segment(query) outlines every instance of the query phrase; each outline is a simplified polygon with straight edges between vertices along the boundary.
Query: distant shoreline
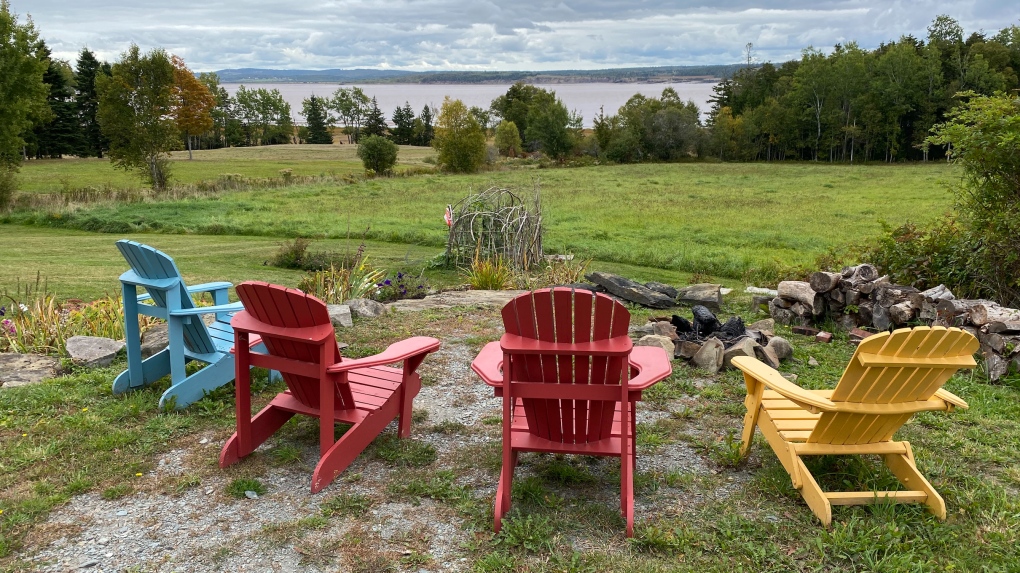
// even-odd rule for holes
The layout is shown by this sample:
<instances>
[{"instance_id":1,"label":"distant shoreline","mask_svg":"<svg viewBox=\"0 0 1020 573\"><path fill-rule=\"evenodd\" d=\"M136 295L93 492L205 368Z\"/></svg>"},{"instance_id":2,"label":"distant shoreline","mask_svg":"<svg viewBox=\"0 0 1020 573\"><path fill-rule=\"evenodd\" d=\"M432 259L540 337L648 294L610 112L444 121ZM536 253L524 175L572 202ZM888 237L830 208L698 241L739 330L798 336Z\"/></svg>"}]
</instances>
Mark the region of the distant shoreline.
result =
<instances>
[{"instance_id":1,"label":"distant shoreline","mask_svg":"<svg viewBox=\"0 0 1020 573\"><path fill-rule=\"evenodd\" d=\"M333 81L329 80L300 80L280 78L248 78L221 80L223 84L308 84L312 85L325 84L354 85L505 85L521 81L526 83L537 84L653 84L686 83L718 83L725 78L707 76L689 77L681 77L615 80L581 79L536 76L512 81L506 80L462 81L426 81L378 80Z\"/></svg>"}]
</instances>

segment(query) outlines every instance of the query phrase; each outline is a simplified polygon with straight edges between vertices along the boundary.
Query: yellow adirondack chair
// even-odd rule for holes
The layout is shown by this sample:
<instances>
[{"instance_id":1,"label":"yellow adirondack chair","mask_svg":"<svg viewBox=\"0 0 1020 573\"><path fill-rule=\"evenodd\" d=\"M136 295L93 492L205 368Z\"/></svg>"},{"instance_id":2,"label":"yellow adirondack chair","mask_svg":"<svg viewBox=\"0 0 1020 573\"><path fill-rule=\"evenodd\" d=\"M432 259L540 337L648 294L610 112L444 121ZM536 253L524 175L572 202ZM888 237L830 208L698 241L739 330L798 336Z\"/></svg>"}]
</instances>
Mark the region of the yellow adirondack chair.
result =
<instances>
[{"instance_id":1,"label":"yellow adirondack chair","mask_svg":"<svg viewBox=\"0 0 1020 573\"><path fill-rule=\"evenodd\" d=\"M755 427L759 427L811 509L826 527L831 523L831 504L852 505L884 502L925 504L939 519L946 519L945 502L916 467L910 444L905 441L892 441L893 434L916 412L967 408L966 402L940 387L959 369L976 367L973 355L979 345L974 336L957 328L919 327L874 335L861 342L834 390L806 390L787 380L772 368L751 357L734 358L732 363L743 372L747 389L745 421L741 456L748 453ZM853 455L876 454L881 456L891 471L907 489L903 491L862 492L823 492L801 459L807 455Z\"/></svg>"}]
</instances>

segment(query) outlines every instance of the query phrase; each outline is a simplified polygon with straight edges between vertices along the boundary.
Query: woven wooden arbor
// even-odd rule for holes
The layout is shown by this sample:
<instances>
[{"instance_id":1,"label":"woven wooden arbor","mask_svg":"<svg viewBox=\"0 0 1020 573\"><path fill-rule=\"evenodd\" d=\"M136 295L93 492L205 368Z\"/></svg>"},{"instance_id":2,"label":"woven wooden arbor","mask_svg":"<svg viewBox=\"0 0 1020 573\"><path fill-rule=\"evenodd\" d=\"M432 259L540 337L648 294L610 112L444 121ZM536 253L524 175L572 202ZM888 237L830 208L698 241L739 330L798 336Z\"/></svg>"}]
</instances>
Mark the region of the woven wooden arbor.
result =
<instances>
[{"instance_id":1,"label":"woven wooden arbor","mask_svg":"<svg viewBox=\"0 0 1020 573\"><path fill-rule=\"evenodd\" d=\"M469 266L476 256L481 259L501 258L518 270L527 270L542 261L542 225L540 195L537 183L529 197L509 188L491 187L479 193L471 195L450 207L452 215L446 254L448 262L460 266Z\"/></svg>"}]
</instances>

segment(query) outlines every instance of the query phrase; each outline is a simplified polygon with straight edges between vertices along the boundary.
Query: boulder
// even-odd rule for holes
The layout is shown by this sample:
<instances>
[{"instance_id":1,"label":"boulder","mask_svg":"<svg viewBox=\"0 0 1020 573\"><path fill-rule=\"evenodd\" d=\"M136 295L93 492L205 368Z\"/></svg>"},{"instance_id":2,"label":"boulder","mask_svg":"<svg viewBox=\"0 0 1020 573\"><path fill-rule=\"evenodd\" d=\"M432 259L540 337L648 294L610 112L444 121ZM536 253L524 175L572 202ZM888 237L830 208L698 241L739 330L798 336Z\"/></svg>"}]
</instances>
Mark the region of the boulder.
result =
<instances>
[{"instance_id":1,"label":"boulder","mask_svg":"<svg viewBox=\"0 0 1020 573\"><path fill-rule=\"evenodd\" d=\"M692 359L701 349L702 345L696 342L688 341L681 341L676 347L674 357L686 360Z\"/></svg>"},{"instance_id":2,"label":"boulder","mask_svg":"<svg viewBox=\"0 0 1020 573\"><path fill-rule=\"evenodd\" d=\"M761 346L749 337L744 337L739 339L727 349L725 351L723 357L723 363L726 368L732 368L732 358L740 356L755 357L755 347Z\"/></svg>"},{"instance_id":3,"label":"boulder","mask_svg":"<svg viewBox=\"0 0 1020 573\"><path fill-rule=\"evenodd\" d=\"M675 301L680 292L675 288L669 285L653 281L645 283L645 287L651 290L668 296Z\"/></svg>"},{"instance_id":4,"label":"boulder","mask_svg":"<svg viewBox=\"0 0 1020 573\"><path fill-rule=\"evenodd\" d=\"M165 323L159 323L146 330L141 336L141 357L145 359L167 348L169 343L168 330L168 325Z\"/></svg>"},{"instance_id":5,"label":"boulder","mask_svg":"<svg viewBox=\"0 0 1020 573\"><path fill-rule=\"evenodd\" d=\"M125 347L125 342L117 341L104 337L82 336L73 336L66 341L65 348L73 362L88 367L104 367L110 365L119 351Z\"/></svg>"},{"instance_id":6,"label":"boulder","mask_svg":"<svg viewBox=\"0 0 1020 573\"><path fill-rule=\"evenodd\" d=\"M779 361L784 360L792 356L793 350L791 344L785 339L778 336L774 336L769 341L765 348L771 349Z\"/></svg>"},{"instance_id":7,"label":"boulder","mask_svg":"<svg viewBox=\"0 0 1020 573\"><path fill-rule=\"evenodd\" d=\"M362 318L369 318L379 316L386 313L386 306L374 300L363 298L359 298L346 301L342 304L348 306L352 313Z\"/></svg>"},{"instance_id":8,"label":"boulder","mask_svg":"<svg viewBox=\"0 0 1020 573\"><path fill-rule=\"evenodd\" d=\"M676 327L669 322L658 321L651 323L653 330L653 334L665 337L673 341L678 340L678 337L676 333Z\"/></svg>"},{"instance_id":9,"label":"boulder","mask_svg":"<svg viewBox=\"0 0 1020 573\"><path fill-rule=\"evenodd\" d=\"M650 289L636 282L618 275L601 272L594 272L585 276L590 281L605 288L608 292L622 299L647 307L664 309L675 306L674 299L668 296Z\"/></svg>"},{"instance_id":10,"label":"boulder","mask_svg":"<svg viewBox=\"0 0 1020 573\"><path fill-rule=\"evenodd\" d=\"M55 357L32 354L6 353L0 353L0 386L8 388L22 386L39 382L57 376L60 370L60 361Z\"/></svg>"},{"instance_id":11,"label":"boulder","mask_svg":"<svg viewBox=\"0 0 1020 573\"><path fill-rule=\"evenodd\" d=\"M764 347L759 345L755 350L756 358L774 369L778 369L780 362L773 349L766 346Z\"/></svg>"},{"instance_id":12,"label":"boulder","mask_svg":"<svg viewBox=\"0 0 1020 573\"><path fill-rule=\"evenodd\" d=\"M664 336L654 335L646 335L633 344L636 346L650 346L663 348L667 355L671 357L675 354L675 343L669 338Z\"/></svg>"},{"instance_id":13,"label":"boulder","mask_svg":"<svg viewBox=\"0 0 1020 573\"><path fill-rule=\"evenodd\" d=\"M352 313L351 307L348 305L341 305L331 304L326 306L331 322L334 327L339 327L348 328L353 326Z\"/></svg>"},{"instance_id":14,"label":"boulder","mask_svg":"<svg viewBox=\"0 0 1020 573\"><path fill-rule=\"evenodd\" d=\"M723 343L716 338L712 337L705 341L698 352L692 358L693 364L704 369L710 374L715 374L721 369L723 365L725 349Z\"/></svg>"},{"instance_id":15,"label":"boulder","mask_svg":"<svg viewBox=\"0 0 1020 573\"><path fill-rule=\"evenodd\" d=\"M689 286L679 289L676 299L678 303L693 305L702 305L716 311L720 310L722 301L721 285L717 284L703 283Z\"/></svg>"},{"instance_id":16,"label":"boulder","mask_svg":"<svg viewBox=\"0 0 1020 573\"><path fill-rule=\"evenodd\" d=\"M769 306L770 316L779 324L789 325L794 323L798 319L791 310L777 306L775 301L780 299L772 299L774 300L769 302Z\"/></svg>"},{"instance_id":17,"label":"boulder","mask_svg":"<svg viewBox=\"0 0 1020 573\"><path fill-rule=\"evenodd\" d=\"M628 330L630 334L642 336L646 335L655 334L654 325L656 324L653 322L648 322L643 325L639 326L630 326Z\"/></svg>"},{"instance_id":18,"label":"boulder","mask_svg":"<svg viewBox=\"0 0 1020 573\"><path fill-rule=\"evenodd\" d=\"M775 326L776 321L773 319L764 319L755 322L748 326L746 329L760 332L769 337L774 336Z\"/></svg>"}]
</instances>

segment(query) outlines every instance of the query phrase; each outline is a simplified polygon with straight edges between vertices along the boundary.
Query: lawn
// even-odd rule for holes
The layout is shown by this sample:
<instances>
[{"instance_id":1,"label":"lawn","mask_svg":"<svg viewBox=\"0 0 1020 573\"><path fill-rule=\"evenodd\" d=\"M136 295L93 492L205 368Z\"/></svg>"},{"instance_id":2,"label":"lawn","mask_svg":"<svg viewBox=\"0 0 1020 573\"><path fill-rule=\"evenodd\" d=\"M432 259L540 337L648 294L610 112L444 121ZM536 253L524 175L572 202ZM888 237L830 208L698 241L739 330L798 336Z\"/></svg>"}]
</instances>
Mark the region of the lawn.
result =
<instances>
[{"instance_id":1,"label":"lawn","mask_svg":"<svg viewBox=\"0 0 1020 573\"><path fill-rule=\"evenodd\" d=\"M876 236L884 223L896 225L908 220L928 220L951 209L952 199L944 185L958 176L956 169L943 164L881 165L683 163L585 167L581 168L504 170L465 176L439 175L370 179L349 184L335 183L308 184L272 189L232 191L173 200L126 203L102 203L36 211L16 211L0 221L124 234L155 232L253 236L338 238L367 229L369 239L439 247L445 245L447 231L442 218L445 206L492 185L541 189L546 252L566 252L597 260L736 279L749 276L776 276L776 269L791 266L811 267L819 254ZM211 161L215 171L226 171L231 162Z\"/></svg>"}]
</instances>

